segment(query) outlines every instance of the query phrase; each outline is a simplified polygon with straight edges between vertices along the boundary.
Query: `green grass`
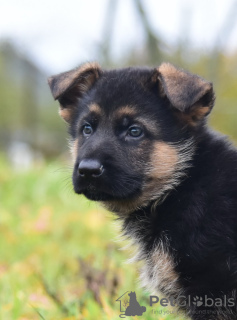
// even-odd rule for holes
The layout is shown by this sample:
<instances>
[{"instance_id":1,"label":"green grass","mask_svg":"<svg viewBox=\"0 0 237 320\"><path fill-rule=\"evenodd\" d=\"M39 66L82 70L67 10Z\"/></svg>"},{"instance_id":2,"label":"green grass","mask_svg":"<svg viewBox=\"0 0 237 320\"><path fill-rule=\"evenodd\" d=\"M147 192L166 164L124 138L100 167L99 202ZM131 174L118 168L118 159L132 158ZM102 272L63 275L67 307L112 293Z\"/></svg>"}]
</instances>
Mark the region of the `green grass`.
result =
<instances>
[{"instance_id":1,"label":"green grass","mask_svg":"<svg viewBox=\"0 0 237 320\"><path fill-rule=\"evenodd\" d=\"M136 291L139 304L146 306L147 310L142 317L134 317L134 319L151 319L178 320L177 316L168 316L164 313L172 310L167 308L161 309L158 304L155 308L149 306L149 295L140 288L137 280L138 274L135 265L128 265L124 262L130 256L128 252L119 250L124 244L115 241L119 233L113 221L113 216L97 205L75 195L72 191L70 176L70 170L63 165L58 163L37 166L27 171L17 171L11 168L2 157L0 161L0 295L0 320L55 319L92 319L120 319L119 302L114 301L126 291ZM157 310L163 314L152 315L152 309Z\"/></svg>"}]
</instances>

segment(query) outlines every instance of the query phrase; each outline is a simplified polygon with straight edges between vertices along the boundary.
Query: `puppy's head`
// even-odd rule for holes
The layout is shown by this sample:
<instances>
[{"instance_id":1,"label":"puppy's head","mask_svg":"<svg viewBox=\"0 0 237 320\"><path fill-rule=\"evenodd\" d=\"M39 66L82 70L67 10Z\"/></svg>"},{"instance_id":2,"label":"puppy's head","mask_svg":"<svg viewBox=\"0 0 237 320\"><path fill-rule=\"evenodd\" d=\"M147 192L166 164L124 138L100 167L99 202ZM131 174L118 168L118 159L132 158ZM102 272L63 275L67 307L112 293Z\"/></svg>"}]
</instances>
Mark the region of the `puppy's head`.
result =
<instances>
[{"instance_id":1,"label":"puppy's head","mask_svg":"<svg viewBox=\"0 0 237 320\"><path fill-rule=\"evenodd\" d=\"M202 128L206 117L213 107L214 95L211 83L206 81L199 77L178 69L169 64L163 64L157 69L144 69L131 68L107 71L102 70L97 63L87 63L74 70L49 78L49 83L53 96L60 104L60 115L69 125L69 130L72 140L72 150L74 161L73 183L75 192L84 195L91 200L102 201L109 209L119 213L127 213L144 206L155 200L160 201L169 191L180 183L190 165L195 147L195 137Z\"/></svg>"}]
</instances>

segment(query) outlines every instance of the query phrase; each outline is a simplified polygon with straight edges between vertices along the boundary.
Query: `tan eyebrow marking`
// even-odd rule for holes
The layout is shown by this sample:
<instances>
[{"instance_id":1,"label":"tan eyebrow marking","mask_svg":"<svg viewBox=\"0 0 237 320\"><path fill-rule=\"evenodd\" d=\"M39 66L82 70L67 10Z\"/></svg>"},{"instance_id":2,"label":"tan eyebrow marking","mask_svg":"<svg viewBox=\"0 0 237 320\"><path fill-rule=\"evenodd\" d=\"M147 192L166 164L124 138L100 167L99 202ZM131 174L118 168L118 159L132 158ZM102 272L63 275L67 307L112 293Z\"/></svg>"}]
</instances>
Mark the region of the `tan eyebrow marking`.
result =
<instances>
[{"instance_id":1,"label":"tan eyebrow marking","mask_svg":"<svg viewBox=\"0 0 237 320\"><path fill-rule=\"evenodd\" d=\"M121 107L120 109L115 112L115 118L120 118L128 116L130 116L134 117L134 121L136 122L140 122L147 130L154 134L158 134L159 130L158 125L151 119L145 118L141 116L138 116L136 112L136 108L128 105L128 106Z\"/></svg>"},{"instance_id":2,"label":"tan eyebrow marking","mask_svg":"<svg viewBox=\"0 0 237 320\"><path fill-rule=\"evenodd\" d=\"M131 106L125 106L120 108L118 108L120 109L116 111L115 114L116 117L120 117L129 115L131 116L135 116L136 114L135 109Z\"/></svg>"},{"instance_id":3,"label":"tan eyebrow marking","mask_svg":"<svg viewBox=\"0 0 237 320\"><path fill-rule=\"evenodd\" d=\"M99 105L95 103L92 104L88 106L90 111L90 112L94 112L98 114L101 114L102 112L102 111Z\"/></svg>"}]
</instances>

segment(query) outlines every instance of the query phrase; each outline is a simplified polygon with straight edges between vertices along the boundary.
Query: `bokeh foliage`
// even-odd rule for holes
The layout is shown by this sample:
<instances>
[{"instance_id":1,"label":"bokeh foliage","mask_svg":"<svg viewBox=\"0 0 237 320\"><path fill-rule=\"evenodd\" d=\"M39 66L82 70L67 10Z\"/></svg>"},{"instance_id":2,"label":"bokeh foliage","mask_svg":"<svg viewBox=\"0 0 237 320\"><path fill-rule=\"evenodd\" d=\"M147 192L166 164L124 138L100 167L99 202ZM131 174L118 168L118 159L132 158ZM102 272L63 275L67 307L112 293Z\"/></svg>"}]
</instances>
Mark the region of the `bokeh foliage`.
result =
<instances>
[{"instance_id":1,"label":"bokeh foliage","mask_svg":"<svg viewBox=\"0 0 237 320\"><path fill-rule=\"evenodd\" d=\"M161 310L158 305L150 308L148 295L137 284L138 273L135 265L128 265L124 262L130 254L128 250L124 251L120 250L127 242L117 241L118 233L117 223L110 213L80 197L78 197L71 192L70 179L70 168L65 170L61 163L52 163L45 166L39 165L27 171L13 171L5 158L0 156L0 243L0 319L11 320L58 319L69 320L119 319L119 303L115 300L128 290L136 291L139 304L146 306L147 310L142 319L157 319L157 315L152 315L152 309ZM162 320L177 320L177 316L169 316L163 315ZM164 308L164 312L173 312L168 308Z\"/></svg>"}]
</instances>

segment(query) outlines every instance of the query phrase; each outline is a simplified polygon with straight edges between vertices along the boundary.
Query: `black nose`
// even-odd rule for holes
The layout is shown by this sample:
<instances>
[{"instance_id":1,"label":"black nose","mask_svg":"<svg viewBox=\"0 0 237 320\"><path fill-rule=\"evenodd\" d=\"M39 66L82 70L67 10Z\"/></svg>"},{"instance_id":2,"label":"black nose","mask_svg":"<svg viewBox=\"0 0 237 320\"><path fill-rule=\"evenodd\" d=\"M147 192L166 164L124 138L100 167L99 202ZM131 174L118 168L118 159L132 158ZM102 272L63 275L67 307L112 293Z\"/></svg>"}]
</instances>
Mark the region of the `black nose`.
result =
<instances>
[{"instance_id":1,"label":"black nose","mask_svg":"<svg viewBox=\"0 0 237 320\"><path fill-rule=\"evenodd\" d=\"M80 176L83 177L98 177L102 174L104 170L103 166L98 160L88 159L84 159L79 163L78 170Z\"/></svg>"}]
</instances>

